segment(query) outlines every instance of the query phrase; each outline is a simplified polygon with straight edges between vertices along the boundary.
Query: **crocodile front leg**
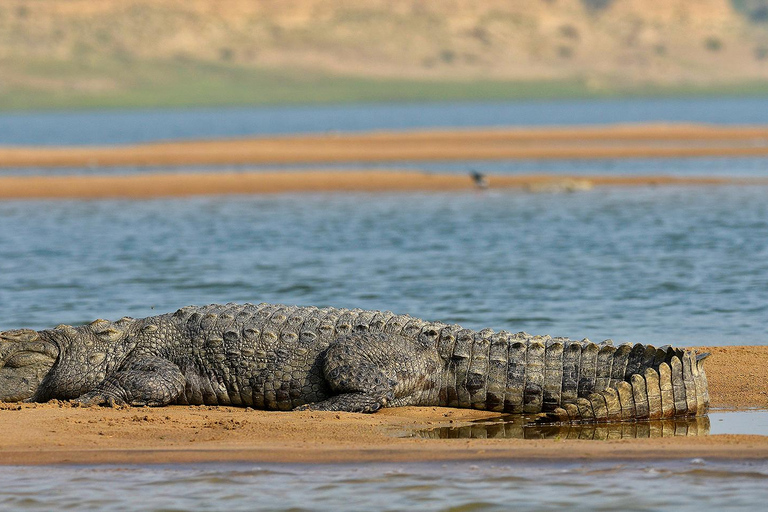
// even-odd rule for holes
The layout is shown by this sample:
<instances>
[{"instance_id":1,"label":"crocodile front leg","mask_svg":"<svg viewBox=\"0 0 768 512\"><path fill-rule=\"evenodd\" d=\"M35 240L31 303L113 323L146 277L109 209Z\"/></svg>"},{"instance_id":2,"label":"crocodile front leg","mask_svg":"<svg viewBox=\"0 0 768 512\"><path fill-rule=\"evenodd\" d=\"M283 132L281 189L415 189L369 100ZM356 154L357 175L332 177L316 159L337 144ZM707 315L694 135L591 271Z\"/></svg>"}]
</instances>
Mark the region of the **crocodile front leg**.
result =
<instances>
[{"instance_id":1,"label":"crocodile front leg","mask_svg":"<svg viewBox=\"0 0 768 512\"><path fill-rule=\"evenodd\" d=\"M164 406L174 403L179 397L184 389L186 380L178 366L164 359L153 356L139 356L128 360L119 370L108 376L93 390L78 397L76 402L86 405L117 405L128 404L134 406Z\"/></svg>"}]
</instances>

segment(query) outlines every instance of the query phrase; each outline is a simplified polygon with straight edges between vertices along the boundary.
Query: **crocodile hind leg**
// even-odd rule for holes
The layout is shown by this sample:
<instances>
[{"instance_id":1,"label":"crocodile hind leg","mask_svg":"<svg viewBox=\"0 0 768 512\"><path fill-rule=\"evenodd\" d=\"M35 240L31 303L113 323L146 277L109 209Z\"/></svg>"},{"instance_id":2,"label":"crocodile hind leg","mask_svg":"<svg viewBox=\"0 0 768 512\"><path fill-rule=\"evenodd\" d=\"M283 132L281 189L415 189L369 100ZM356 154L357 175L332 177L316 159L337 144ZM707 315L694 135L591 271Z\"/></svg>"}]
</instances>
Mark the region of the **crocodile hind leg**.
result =
<instances>
[{"instance_id":1,"label":"crocodile hind leg","mask_svg":"<svg viewBox=\"0 0 768 512\"><path fill-rule=\"evenodd\" d=\"M335 411L371 413L375 412L391 403L394 399L394 389L397 383L392 373L354 357L354 352L343 346L339 349L328 352L324 366L324 375L332 390L338 394L319 402L304 405L297 408L299 410Z\"/></svg>"},{"instance_id":2,"label":"crocodile hind leg","mask_svg":"<svg viewBox=\"0 0 768 512\"><path fill-rule=\"evenodd\" d=\"M439 357L433 347L407 337L386 333L356 333L338 339L331 344L324 356L323 369L324 376L334 395L325 400L301 406L296 410L338 411L372 413L384 407L421 403L428 400L427 396L435 393L440 389L433 381L437 381Z\"/></svg>"}]
</instances>

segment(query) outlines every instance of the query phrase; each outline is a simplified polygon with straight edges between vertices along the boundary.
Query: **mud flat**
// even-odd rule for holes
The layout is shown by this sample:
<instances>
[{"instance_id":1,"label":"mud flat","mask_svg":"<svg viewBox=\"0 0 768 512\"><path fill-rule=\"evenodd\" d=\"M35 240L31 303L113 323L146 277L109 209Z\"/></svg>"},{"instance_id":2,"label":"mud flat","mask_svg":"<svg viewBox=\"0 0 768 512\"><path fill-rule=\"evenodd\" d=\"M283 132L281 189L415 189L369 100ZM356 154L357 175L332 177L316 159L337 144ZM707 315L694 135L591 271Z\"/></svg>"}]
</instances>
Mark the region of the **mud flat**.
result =
<instances>
[{"instance_id":1,"label":"mud flat","mask_svg":"<svg viewBox=\"0 0 768 512\"><path fill-rule=\"evenodd\" d=\"M468 176L460 175L389 171L303 171L299 172L179 173L154 173L113 176L12 176L0 177L0 199L54 199L143 198L206 195L357 191L362 192L449 191L470 190L477 187ZM490 189L521 189L533 192L563 192L587 190L597 186L643 186L688 185L692 186L740 184L768 185L768 179L739 179L695 177L646 176L556 176L543 175L487 176Z\"/></svg>"},{"instance_id":2,"label":"mud flat","mask_svg":"<svg viewBox=\"0 0 768 512\"><path fill-rule=\"evenodd\" d=\"M540 159L663 158L768 156L768 126L717 126L690 124L639 124L576 127L516 128L357 133L337 133L313 135L149 143L129 146L101 147L0 147L0 168L40 167L165 166L245 164L282 164L425 161Z\"/></svg>"},{"instance_id":3,"label":"mud flat","mask_svg":"<svg viewBox=\"0 0 768 512\"><path fill-rule=\"evenodd\" d=\"M413 436L414 432L450 426L468 425L473 421L499 416L489 412L431 407L387 409L372 415L343 413L293 412L268 412L230 407L100 408L76 408L67 403L54 402L45 404L0 404L0 464L105 463L179 463L214 461L304 462L420 461L471 459L536 459L545 460L707 458L740 459L768 459L768 435L694 435L670 437L611 439L600 441L566 438L536 439L429 439ZM712 404L717 409L768 408L768 347L762 346L706 347L712 354L707 364Z\"/></svg>"}]
</instances>

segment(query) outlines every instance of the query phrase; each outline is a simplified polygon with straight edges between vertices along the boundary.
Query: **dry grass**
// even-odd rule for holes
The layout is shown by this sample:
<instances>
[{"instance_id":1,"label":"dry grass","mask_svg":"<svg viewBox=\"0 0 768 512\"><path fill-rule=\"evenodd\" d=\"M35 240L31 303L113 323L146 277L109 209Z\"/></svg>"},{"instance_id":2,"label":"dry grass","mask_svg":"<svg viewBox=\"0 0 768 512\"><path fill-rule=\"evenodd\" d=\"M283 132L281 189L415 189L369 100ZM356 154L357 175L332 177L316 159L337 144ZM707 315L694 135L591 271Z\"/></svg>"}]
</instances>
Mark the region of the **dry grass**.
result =
<instances>
[{"instance_id":1,"label":"dry grass","mask_svg":"<svg viewBox=\"0 0 768 512\"><path fill-rule=\"evenodd\" d=\"M317 0L232 0L224 3L213 0L67 0L9 0L0 4L0 87L2 108L66 105L68 101L80 105L223 103L234 91L233 103L259 103L263 94L271 101L338 101L344 97L372 99L413 98L408 89L426 81L454 84L453 88L433 87L435 96L474 97L472 91L455 84L481 82L503 82L512 98L519 87L528 96L537 96L537 88L525 88L529 82L576 84L555 89L561 95L731 87L737 84L760 84L768 80L768 28L748 10L728 0L615 1L603 9L591 9L585 0L510 2L502 0L443 2L371 0L364 2ZM345 94L313 94L311 84L299 87L313 72L316 77L340 77L363 82L329 82L326 88L340 87ZM289 98L270 95L271 78L293 91ZM489 87L480 93L504 98L504 87ZM256 82L258 94L247 95L247 82ZM379 79L396 88L396 92L375 86ZM221 88L218 95L207 87L212 80ZM417 96L429 96L429 82Z\"/></svg>"}]
</instances>

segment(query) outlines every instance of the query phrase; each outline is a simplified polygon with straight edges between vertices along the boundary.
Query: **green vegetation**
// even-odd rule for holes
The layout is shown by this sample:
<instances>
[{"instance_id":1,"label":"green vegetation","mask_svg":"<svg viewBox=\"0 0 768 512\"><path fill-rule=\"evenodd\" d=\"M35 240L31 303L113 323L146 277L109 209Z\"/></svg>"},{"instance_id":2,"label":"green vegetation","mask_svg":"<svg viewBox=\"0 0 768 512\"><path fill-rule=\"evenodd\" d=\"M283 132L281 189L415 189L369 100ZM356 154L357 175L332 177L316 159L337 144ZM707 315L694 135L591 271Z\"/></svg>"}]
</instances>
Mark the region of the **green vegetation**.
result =
<instances>
[{"instance_id":1,"label":"green vegetation","mask_svg":"<svg viewBox=\"0 0 768 512\"><path fill-rule=\"evenodd\" d=\"M601 11L607 9L613 2L613 0L581 0L583 5L589 10L594 11Z\"/></svg>"},{"instance_id":2,"label":"green vegetation","mask_svg":"<svg viewBox=\"0 0 768 512\"><path fill-rule=\"evenodd\" d=\"M731 3L735 9L748 17L752 22L759 23L764 23L768 22L768 0L731 0Z\"/></svg>"},{"instance_id":3,"label":"green vegetation","mask_svg":"<svg viewBox=\"0 0 768 512\"><path fill-rule=\"evenodd\" d=\"M689 86L673 87L653 85L620 87L614 86L591 87L583 80L561 81L498 81L488 80L470 81L382 79L339 76L302 70L278 70L241 67L184 60L168 61L112 61L71 64L58 62L29 62L23 65L24 82L11 83L0 91L0 110L167 107L342 103L402 101L436 101L583 98L614 96L650 96L718 94L768 94L768 83L759 82L710 87ZM22 71L21 65L10 70Z\"/></svg>"},{"instance_id":4,"label":"green vegetation","mask_svg":"<svg viewBox=\"0 0 768 512\"><path fill-rule=\"evenodd\" d=\"M721 50L723 46L722 42L719 38L712 36L706 38L704 42L705 48L709 51L713 52L717 52Z\"/></svg>"}]
</instances>

